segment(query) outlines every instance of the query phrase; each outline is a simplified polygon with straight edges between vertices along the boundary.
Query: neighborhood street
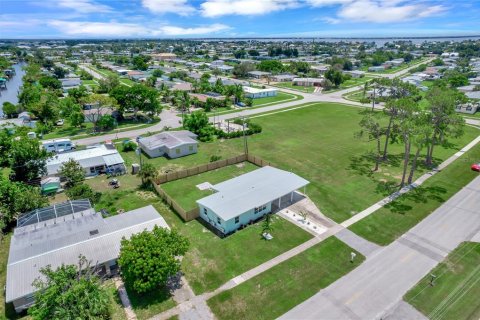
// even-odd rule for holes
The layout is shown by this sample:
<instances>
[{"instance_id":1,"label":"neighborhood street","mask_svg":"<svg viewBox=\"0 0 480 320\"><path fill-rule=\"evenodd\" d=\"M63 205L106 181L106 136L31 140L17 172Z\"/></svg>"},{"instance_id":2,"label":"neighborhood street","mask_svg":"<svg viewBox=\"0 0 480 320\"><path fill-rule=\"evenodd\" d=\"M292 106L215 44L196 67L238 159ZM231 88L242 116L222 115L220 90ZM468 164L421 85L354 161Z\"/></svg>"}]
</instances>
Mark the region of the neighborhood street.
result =
<instances>
[{"instance_id":1,"label":"neighborhood street","mask_svg":"<svg viewBox=\"0 0 480 320\"><path fill-rule=\"evenodd\" d=\"M415 310L403 307L397 308L401 302L403 295L462 242L470 240L480 231L480 212L478 208L478 202L480 198L480 177L479 176L421 222L393 243L377 251L360 266L342 278L285 314L279 319L374 319L397 318L394 312L412 313L403 319L419 318Z\"/></svg>"}]
</instances>

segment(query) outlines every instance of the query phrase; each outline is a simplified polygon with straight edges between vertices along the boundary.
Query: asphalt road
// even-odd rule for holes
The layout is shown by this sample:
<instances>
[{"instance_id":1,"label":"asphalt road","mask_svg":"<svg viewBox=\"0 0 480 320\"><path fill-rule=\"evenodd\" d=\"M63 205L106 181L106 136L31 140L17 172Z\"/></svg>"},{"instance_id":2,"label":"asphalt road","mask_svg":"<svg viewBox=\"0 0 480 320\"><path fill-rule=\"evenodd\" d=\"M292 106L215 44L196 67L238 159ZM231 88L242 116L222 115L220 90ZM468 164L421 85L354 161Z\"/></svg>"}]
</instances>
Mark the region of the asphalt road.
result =
<instances>
[{"instance_id":1,"label":"asphalt road","mask_svg":"<svg viewBox=\"0 0 480 320\"><path fill-rule=\"evenodd\" d=\"M393 243L378 251L357 268L325 289L283 315L280 319L326 319L330 320L339 319L354 319L359 320L387 318L402 300L403 295L462 242L471 240L480 231L480 177L479 176L421 222Z\"/></svg>"}]
</instances>

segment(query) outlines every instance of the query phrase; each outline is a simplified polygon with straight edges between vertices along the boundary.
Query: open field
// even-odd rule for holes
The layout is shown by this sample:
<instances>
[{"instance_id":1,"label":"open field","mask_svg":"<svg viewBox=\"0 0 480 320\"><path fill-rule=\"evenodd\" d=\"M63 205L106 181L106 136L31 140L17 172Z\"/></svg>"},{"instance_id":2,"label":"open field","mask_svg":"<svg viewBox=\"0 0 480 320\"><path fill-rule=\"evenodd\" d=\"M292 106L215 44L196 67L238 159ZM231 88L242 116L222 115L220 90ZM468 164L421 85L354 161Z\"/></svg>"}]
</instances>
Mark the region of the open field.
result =
<instances>
[{"instance_id":1,"label":"open field","mask_svg":"<svg viewBox=\"0 0 480 320\"><path fill-rule=\"evenodd\" d=\"M294 85L290 82L280 82L273 85L275 86L288 89L295 90L302 92L309 93L313 93L315 89L315 87L311 87L297 86Z\"/></svg>"},{"instance_id":2,"label":"open field","mask_svg":"<svg viewBox=\"0 0 480 320\"><path fill-rule=\"evenodd\" d=\"M361 109L337 104L319 103L299 109L262 116L252 117L252 121L263 126L263 132L248 137L249 153L263 158L279 168L291 171L307 179L311 182L307 187L307 195L313 200L323 213L338 222L344 221L356 213L370 206L395 190L385 187L400 181L403 146L396 144L389 145L390 161L383 164L378 172L370 172L375 162L371 154L375 147L373 142L354 138L354 134L360 130L358 124L361 118ZM186 168L200 164L208 163L211 155L223 156L223 159L238 155L243 152L243 138L200 143L198 154L172 160L160 158L146 160L161 169L169 168L171 170ZM452 146L448 149L437 147L435 153L435 162L439 163L455 153L469 142L478 134L474 128L466 127L464 136L457 140L452 140ZM138 161L138 156L132 152L122 155L128 164ZM416 175L419 176L428 170L421 164ZM421 156L420 163L424 163Z\"/></svg>"},{"instance_id":3,"label":"open field","mask_svg":"<svg viewBox=\"0 0 480 320\"><path fill-rule=\"evenodd\" d=\"M423 185L403 195L396 200L362 220L352 225L349 229L368 240L382 245L386 245L392 242L427 216L476 177L479 174L470 170L470 165L474 162L480 160L480 145L477 145L460 158L443 170L427 180Z\"/></svg>"},{"instance_id":4,"label":"open field","mask_svg":"<svg viewBox=\"0 0 480 320\"><path fill-rule=\"evenodd\" d=\"M310 297L359 265L365 259L359 252L353 264L349 260L352 249L334 237L330 237L323 242L276 266L230 290L222 293L208 300L208 304L218 319L275 319Z\"/></svg>"},{"instance_id":5,"label":"open field","mask_svg":"<svg viewBox=\"0 0 480 320\"><path fill-rule=\"evenodd\" d=\"M480 318L480 306L479 302L480 292L480 243L464 242L451 252L445 260L436 267L405 295L404 300L411 304L425 315L431 319L441 319L472 320ZM431 277L430 274L435 274L436 278L432 287L430 284Z\"/></svg>"},{"instance_id":6,"label":"open field","mask_svg":"<svg viewBox=\"0 0 480 320\"><path fill-rule=\"evenodd\" d=\"M429 58L418 58L420 59L415 59L407 63L402 64L401 66L395 67L382 71L377 72L373 72L370 74L390 74L398 72L408 68L415 65L419 65L426 62ZM368 67L362 67L361 70L366 71L368 70Z\"/></svg>"},{"instance_id":7,"label":"open field","mask_svg":"<svg viewBox=\"0 0 480 320\"><path fill-rule=\"evenodd\" d=\"M197 207L196 201L213 193L209 190L200 190L195 186L204 182L208 182L213 185L227 180L251 171L258 169L258 167L248 162L228 166L196 175L162 184L162 188L185 210L188 211Z\"/></svg>"}]
</instances>

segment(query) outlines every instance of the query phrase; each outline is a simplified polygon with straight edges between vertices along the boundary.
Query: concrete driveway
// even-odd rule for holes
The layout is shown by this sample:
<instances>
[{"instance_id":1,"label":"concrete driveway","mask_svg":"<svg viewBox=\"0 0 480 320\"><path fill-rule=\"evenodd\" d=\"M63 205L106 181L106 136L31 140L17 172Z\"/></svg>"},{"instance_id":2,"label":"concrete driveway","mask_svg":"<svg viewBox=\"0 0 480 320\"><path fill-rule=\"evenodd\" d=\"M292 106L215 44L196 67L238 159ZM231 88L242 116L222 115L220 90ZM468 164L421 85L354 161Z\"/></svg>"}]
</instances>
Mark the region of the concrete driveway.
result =
<instances>
[{"instance_id":1,"label":"concrete driveway","mask_svg":"<svg viewBox=\"0 0 480 320\"><path fill-rule=\"evenodd\" d=\"M377 251L360 266L325 289L283 315L280 319L326 319L330 320L339 319L376 319L388 317L401 302L403 295L462 242L471 240L480 230L480 212L479 208L480 190L480 177L478 177L417 225L393 243ZM408 316L404 319L418 317L412 309L412 317Z\"/></svg>"}]
</instances>

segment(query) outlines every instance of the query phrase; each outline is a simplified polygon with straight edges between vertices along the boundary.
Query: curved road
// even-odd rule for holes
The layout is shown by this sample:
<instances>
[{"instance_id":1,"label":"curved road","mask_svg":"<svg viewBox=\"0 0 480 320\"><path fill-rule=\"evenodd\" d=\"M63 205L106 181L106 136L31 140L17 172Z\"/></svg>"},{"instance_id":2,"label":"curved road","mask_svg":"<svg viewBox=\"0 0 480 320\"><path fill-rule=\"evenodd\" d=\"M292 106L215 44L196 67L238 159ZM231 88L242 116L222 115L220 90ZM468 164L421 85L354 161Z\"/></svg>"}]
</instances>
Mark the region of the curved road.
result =
<instances>
[{"instance_id":1,"label":"curved road","mask_svg":"<svg viewBox=\"0 0 480 320\"><path fill-rule=\"evenodd\" d=\"M216 116L216 120L225 120L235 118L241 116L250 116L261 113L269 112L311 103L326 102L339 103L357 107L368 107L369 105L347 100L342 97L344 94L361 89L363 85L358 86L326 94L318 93L306 93L294 90L282 88L281 90L285 92L303 96L303 100L299 100L272 105L254 109L240 110L237 112ZM145 128L85 138L76 140L77 143L85 145L99 143L107 140L111 140L119 138L135 138L140 135L150 132L155 132L163 130L165 126L173 128L177 128L181 126L177 112L164 109L160 115L161 121L155 125ZM393 74L378 74L378 76L390 78L394 78L407 73L411 69L416 67L420 64L427 63L435 58L431 58L427 60ZM79 67L88 72L98 79L103 79L103 76L92 70L86 64ZM467 120L467 123L473 124L469 122L476 120ZM209 118L213 122L213 116ZM382 107L376 106L380 109Z\"/></svg>"}]
</instances>

